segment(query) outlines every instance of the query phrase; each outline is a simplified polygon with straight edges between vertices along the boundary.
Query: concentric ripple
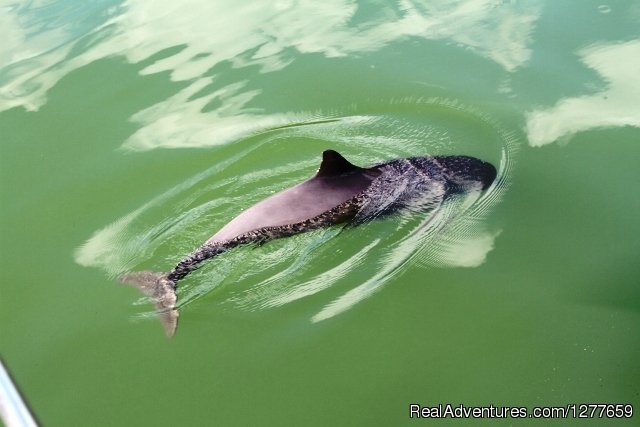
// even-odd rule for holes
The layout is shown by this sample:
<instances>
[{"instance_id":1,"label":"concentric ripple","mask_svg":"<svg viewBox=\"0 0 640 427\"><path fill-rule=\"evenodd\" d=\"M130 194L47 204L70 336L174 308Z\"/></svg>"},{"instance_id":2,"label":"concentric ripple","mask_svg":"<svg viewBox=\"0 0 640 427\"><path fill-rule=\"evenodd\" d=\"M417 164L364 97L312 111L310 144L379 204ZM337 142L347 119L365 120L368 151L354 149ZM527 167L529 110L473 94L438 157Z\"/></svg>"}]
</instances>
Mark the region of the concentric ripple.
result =
<instances>
[{"instance_id":1,"label":"concentric ripple","mask_svg":"<svg viewBox=\"0 0 640 427\"><path fill-rule=\"evenodd\" d=\"M231 251L211 260L178 285L178 307L185 313L193 302L209 303L213 300L236 309L259 310L282 306L314 295L310 320L315 322L327 319L345 311L378 291L395 276L410 268L439 267L474 267L482 264L493 247L500 230L489 230L485 225L486 216L501 198L508 186L517 144L517 134L506 130L485 115L457 103L439 99L422 100L404 99L368 105L366 109L353 106L338 112L296 114L296 118L307 117L276 128L266 128L236 142L235 154L198 173L95 232L75 253L76 263L103 269L111 278L123 272L143 270L168 271L186 254L197 247L242 210L276 192L302 181L313 174L319 163L321 149L332 148L342 152L353 164L368 165L401 157L450 154L474 156L493 163L498 170L498 177L487 191L466 193L425 209L419 205L389 217L352 227L337 226L271 242L259 247L248 246ZM291 163L267 153L302 152L303 161ZM244 170L240 175L230 171L261 157L258 168Z\"/></svg>"}]
</instances>

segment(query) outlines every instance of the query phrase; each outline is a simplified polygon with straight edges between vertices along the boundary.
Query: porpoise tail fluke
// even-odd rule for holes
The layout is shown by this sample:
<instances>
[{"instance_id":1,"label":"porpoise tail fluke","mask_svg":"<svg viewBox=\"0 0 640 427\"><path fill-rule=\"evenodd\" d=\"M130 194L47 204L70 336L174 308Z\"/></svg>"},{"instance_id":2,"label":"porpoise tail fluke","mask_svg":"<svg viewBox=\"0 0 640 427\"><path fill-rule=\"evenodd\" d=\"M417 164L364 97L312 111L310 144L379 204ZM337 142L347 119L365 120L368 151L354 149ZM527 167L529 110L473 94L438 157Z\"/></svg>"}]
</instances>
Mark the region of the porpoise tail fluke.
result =
<instances>
[{"instance_id":1,"label":"porpoise tail fluke","mask_svg":"<svg viewBox=\"0 0 640 427\"><path fill-rule=\"evenodd\" d=\"M162 273L146 271L140 272L132 272L121 275L119 278L120 283L128 284L137 288L144 294L152 299L156 308L159 318L165 330L165 334L169 337L173 336L176 330L179 313L175 306L177 298L175 292L176 284L168 278L168 273Z\"/></svg>"}]
</instances>

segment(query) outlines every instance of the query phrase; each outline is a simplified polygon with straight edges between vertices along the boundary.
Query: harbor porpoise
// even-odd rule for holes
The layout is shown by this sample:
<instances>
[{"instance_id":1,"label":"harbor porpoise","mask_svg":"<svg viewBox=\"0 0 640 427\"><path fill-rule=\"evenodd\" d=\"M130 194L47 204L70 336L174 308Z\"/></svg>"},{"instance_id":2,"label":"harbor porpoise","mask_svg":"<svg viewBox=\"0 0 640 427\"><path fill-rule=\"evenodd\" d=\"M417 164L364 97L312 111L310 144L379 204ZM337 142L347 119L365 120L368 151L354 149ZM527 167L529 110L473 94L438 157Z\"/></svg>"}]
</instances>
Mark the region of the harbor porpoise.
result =
<instances>
[{"instance_id":1,"label":"harbor porpoise","mask_svg":"<svg viewBox=\"0 0 640 427\"><path fill-rule=\"evenodd\" d=\"M496 176L495 166L476 158L465 156L429 156L398 159L364 168L352 164L335 150L323 151L321 164L316 174L307 180L267 198L245 210L229 222L199 247L184 258L168 273L146 272L126 273L120 277L120 282L132 284L153 299L167 335L172 337L177 326L176 291L177 283L205 261L237 246L252 243L259 243L341 223L360 223L374 217L391 213L403 208L418 203L424 206L434 206L454 194L462 193L475 189L484 190L492 184Z\"/></svg>"}]
</instances>

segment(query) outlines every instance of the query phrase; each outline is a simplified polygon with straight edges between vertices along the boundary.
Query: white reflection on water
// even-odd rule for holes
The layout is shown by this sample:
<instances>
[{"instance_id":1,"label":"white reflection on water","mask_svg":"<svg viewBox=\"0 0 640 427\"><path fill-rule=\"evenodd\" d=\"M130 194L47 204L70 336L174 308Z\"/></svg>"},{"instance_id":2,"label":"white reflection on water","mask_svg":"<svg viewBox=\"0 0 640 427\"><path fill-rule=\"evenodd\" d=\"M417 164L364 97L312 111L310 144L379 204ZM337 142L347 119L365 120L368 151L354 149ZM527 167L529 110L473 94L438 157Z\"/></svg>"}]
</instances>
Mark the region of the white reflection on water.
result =
<instances>
[{"instance_id":1,"label":"white reflection on water","mask_svg":"<svg viewBox=\"0 0 640 427\"><path fill-rule=\"evenodd\" d=\"M102 2L95 3L101 17L90 32L74 32L68 19L78 19L75 15L62 13L54 18L61 23L54 27L34 27L28 18L42 12L35 8L5 7L0 19L5 34L0 57L5 65L0 70L0 111L18 106L35 111L46 102L46 93L65 75L98 59L119 55L126 57L129 62L136 63L166 49L181 46L181 50L146 66L140 73L146 74L169 71L172 80L191 82L181 92L137 114L133 119L143 127L124 144L128 149L145 150L157 147L208 146L227 142L257 130L286 123L289 114L263 114L243 108L259 91L243 91L241 86L233 85L197 99L189 98L216 78L205 75L216 65L227 61L237 68L255 64L264 72L274 72L288 65L293 59L292 49L302 54L319 53L327 57L336 57L374 51L399 40L410 37L449 40L496 62L509 72L526 63L530 57L531 33L541 10L540 1L498 4L492 0L470 0L454 3L443 0L424 2L404 0L378 6L377 16L356 22L360 8L355 2L346 0L279 2L237 2L190 0L179 2L128 0L118 7ZM206 102L215 98L221 101L221 106L209 112L200 111Z\"/></svg>"},{"instance_id":2,"label":"white reflection on water","mask_svg":"<svg viewBox=\"0 0 640 427\"><path fill-rule=\"evenodd\" d=\"M590 95L562 99L551 108L533 111L527 115L527 132L530 146L542 146L582 131L597 128L619 126L629 126L640 127L640 39L627 42L608 44L598 44L582 50L579 54L586 65L598 72L607 85L603 91Z\"/></svg>"},{"instance_id":3,"label":"white reflection on water","mask_svg":"<svg viewBox=\"0 0 640 427\"><path fill-rule=\"evenodd\" d=\"M201 78L175 95L151 107L137 113L130 119L142 125L123 145L124 148L136 151L142 151L158 148L181 148L211 146L230 142L263 129L287 125L293 122L304 121L307 116L292 113L255 115L245 108L245 104L258 94L257 90L242 92L243 82L228 85L212 93L190 100L192 96L210 83L212 78ZM222 101L222 106L208 113L200 113L201 109L214 98Z\"/></svg>"},{"instance_id":4,"label":"white reflection on water","mask_svg":"<svg viewBox=\"0 0 640 427\"><path fill-rule=\"evenodd\" d=\"M498 178L487 192L474 191L436 203L427 196L428 210L420 203L394 217L361 225L343 232L337 227L270 243L264 251L240 248L207 263L188 280L180 283L178 296L181 309L223 286L224 293L215 295L217 300L248 310L258 310L282 306L317 294L325 308L314 308L309 317L315 322L335 316L370 296L411 265L447 267L477 267L484 262L498 234L484 228L485 218L507 188L515 145L514 136L506 132L485 117L476 115L457 104L438 101L407 100L412 111L421 113L415 117L394 113L374 115L357 114L298 126L283 127L265 132L252 139L241 152L180 184L95 232L75 253L75 261L81 265L97 267L114 276L125 271L146 269L145 262L154 270L169 270L181 256L198 246L242 208L301 180L300 171L317 168L318 154L301 164L271 159L266 168L238 176L224 177L223 170L248 156L279 145L290 146L290 140L303 136L318 140L329 139L335 148L348 147L365 155L347 157L355 163L365 165L403 156L403 149L410 155L428 150L432 154L473 150L477 133L485 135L482 147L491 146L490 152L478 155L498 166ZM454 112L472 127L465 138L456 134L439 122L440 112ZM343 295L328 299L320 294L337 285L350 287ZM170 258L163 260L154 254L161 246ZM380 139L390 128L394 130L394 138ZM425 148L425 139L437 142ZM398 104L387 106L393 111Z\"/></svg>"}]
</instances>

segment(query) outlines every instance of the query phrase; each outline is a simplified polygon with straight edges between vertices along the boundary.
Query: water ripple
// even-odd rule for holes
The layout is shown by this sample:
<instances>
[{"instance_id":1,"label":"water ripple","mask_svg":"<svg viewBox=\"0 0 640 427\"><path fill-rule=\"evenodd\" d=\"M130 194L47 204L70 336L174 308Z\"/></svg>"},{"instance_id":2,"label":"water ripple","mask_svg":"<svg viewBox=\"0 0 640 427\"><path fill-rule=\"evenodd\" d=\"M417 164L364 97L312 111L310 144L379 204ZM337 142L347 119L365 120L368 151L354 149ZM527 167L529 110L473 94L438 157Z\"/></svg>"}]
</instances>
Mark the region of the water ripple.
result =
<instances>
[{"instance_id":1,"label":"water ripple","mask_svg":"<svg viewBox=\"0 0 640 427\"><path fill-rule=\"evenodd\" d=\"M292 122L235 142L239 149L237 154L197 174L94 233L76 252L75 261L82 265L102 268L111 276L127 271L148 269L169 271L182 256L198 246L240 211L273 193L301 181L312 174L318 163L320 147L338 149L356 164L371 164L396 158L419 155L454 154L474 155L497 165L498 177L486 192L472 192L426 208L418 205L394 216L353 227L333 227L271 242L259 248L243 247L215 258L179 285L178 296L181 309L206 297L245 310L262 310L289 304L315 295L323 306L308 316L314 322L326 319L342 312L375 293L392 278L411 267L473 267L483 264L500 230L489 230L484 226L486 217L508 187L517 137L480 113L457 103L443 100L403 99L361 109L349 106L342 115L334 114L305 123ZM226 170L256 156L269 158L262 166L238 176L226 176ZM272 150L293 150L304 154L302 162L289 163L265 154ZM331 288L341 289L351 287L340 296L322 296ZM450 127L451 119L459 125Z\"/></svg>"}]
</instances>

